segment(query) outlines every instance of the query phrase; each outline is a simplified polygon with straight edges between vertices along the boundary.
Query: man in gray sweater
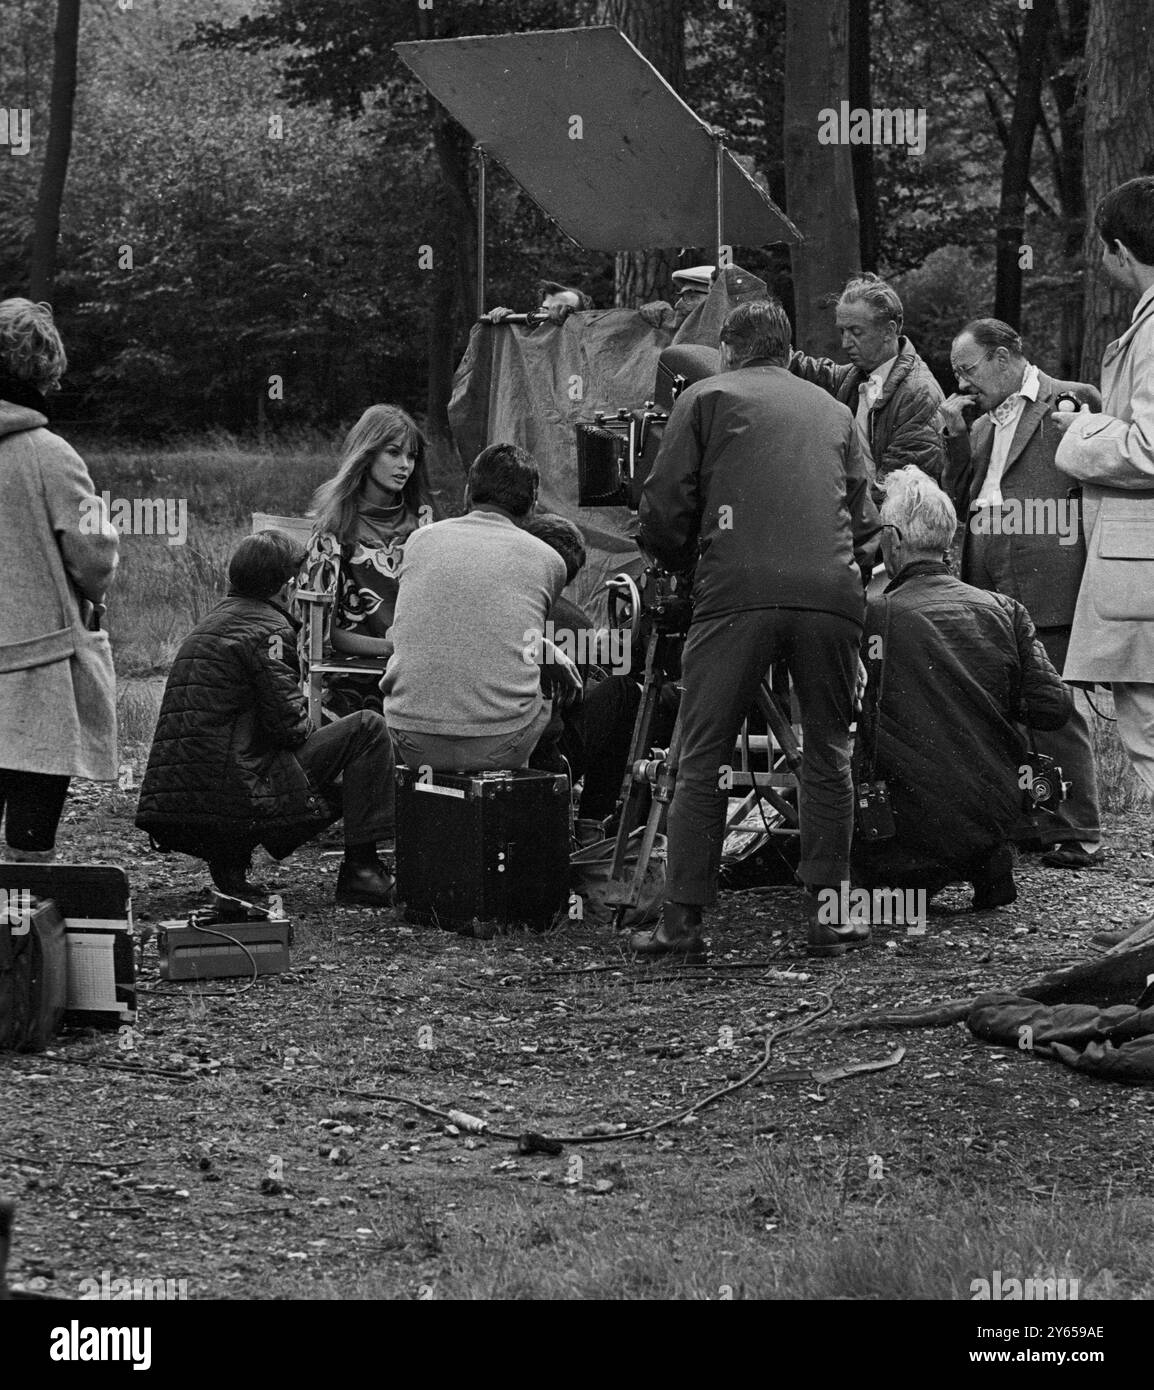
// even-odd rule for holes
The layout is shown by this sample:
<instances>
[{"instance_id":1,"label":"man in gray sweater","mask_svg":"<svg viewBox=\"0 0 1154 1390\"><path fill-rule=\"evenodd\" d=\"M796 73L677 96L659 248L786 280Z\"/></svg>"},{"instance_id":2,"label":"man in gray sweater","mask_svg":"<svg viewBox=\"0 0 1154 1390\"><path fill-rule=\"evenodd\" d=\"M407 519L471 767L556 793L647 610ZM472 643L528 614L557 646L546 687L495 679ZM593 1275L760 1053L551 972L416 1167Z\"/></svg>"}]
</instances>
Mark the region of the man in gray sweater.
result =
<instances>
[{"instance_id":1,"label":"man in gray sweater","mask_svg":"<svg viewBox=\"0 0 1154 1390\"><path fill-rule=\"evenodd\" d=\"M480 452L469 471L466 495L468 514L420 528L406 542L392 632L395 650L381 683L385 714L398 754L407 766L459 772L524 768L551 716L551 703L542 693L540 662L565 685L579 691L581 680L571 662L545 638L547 613L566 583L566 567L558 552L517 525L534 509L539 483L538 469L523 449L511 444L494 444Z\"/></svg>"}]
</instances>

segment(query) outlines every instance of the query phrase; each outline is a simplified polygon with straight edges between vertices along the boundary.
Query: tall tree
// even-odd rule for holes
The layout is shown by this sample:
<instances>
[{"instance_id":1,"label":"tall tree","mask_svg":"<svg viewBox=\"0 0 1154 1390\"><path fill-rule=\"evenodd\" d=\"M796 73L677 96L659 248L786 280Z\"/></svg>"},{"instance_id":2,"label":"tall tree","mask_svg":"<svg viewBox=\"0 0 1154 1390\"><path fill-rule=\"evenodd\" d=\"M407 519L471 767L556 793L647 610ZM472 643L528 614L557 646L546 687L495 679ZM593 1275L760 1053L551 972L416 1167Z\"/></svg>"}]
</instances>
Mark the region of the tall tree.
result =
<instances>
[{"instance_id":1,"label":"tall tree","mask_svg":"<svg viewBox=\"0 0 1154 1390\"><path fill-rule=\"evenodd\" d=\"M1086 45L1090 0L1064 0L1058 9L1050 36L1051 68L1048 81L1056 112L1059 139L1054 140L1044 111L1040 127L1050 150L1061 216L1063 264L1058 371L1063 378L1074 379L1080 371L1083 333L1083 298L1082 245L1085 234L1085 196L1083 172L1085 97L1082 67Z\"/></svg>"},{"instance_id":2,"label":"tall tree","mask_svg":"<svg viewBox=\"0 0 1154 1390\"><path fill-rule=\"evenodd\" d=\"M851 158L855 196L859 219L860 264L862 269L877 271L879 253L877 188L874 165L874 152L872 142L851 146ZM849 0L849 58L848 93L851 108L872 110L871 0Z\"/></svg>"},{"instance_id":3,"label":"tall tree","mask_svg":"<svg viewBox=\"0 0 1154 1390\"><path fill-rule=\"evenodd\" d=\"M683 91L685 78L684 21L684 0L599 0L596 16L599 23L615 25L625 34L679 94ZM676 267L676 255L668 249L654 249L618 253L615 263L615 301L618 306L632 307L664 297L670 282L671 271Z\"/></svg>"},{"instance_id":4,"label":"tall tree","mask_svg":"<svg viewBox=\"0 0 1154 1390\"><path fill-rule=\"evenodd\" d=\"M792 251L796 339L810 353L833 356L841 347L826 301L859 265L858 226L849 144L819 142L820 112L848 97L847 12L840 0L787 0L784 139L786 170L787 210L807 240Z\"/></svg>"},{"instance_id":5,"label":"tall tree","mask_svg":"<svg viewBox=\"0 0 1154 1390\"><path fill-rule=\"evenodd\" d=\"M1025 214L1034 139L1040 117L1048 37L1056 18L1054 0L1034 0L1033 6L1025 12L1022 32L1018 43L1017 74L1012 116L1003 160L996 247L995 316L1016 327L1020 327L1022 300L1022 269L1019 252L1025 238Z\"/></svg>"},{"instance_id":6,"label":"tall tree","mask_svg":"<svg viewBox=\"0 0 1154 1390\"><path fill-rule=\"evenodd\" d=\"M49 300L53 293L62 204L72 143L73 111L76 90L80 0L57 0L49 128L37 202L29 267L29 294L34 301Z\"/></svg>"},{"instance_id":7,"label":"tall tree","mask_svg":"<svg viewBox=\"0 0 1154 1390\"><path fill-rule=\"evenodd\" d=\"M1154 70L1154 21L1149 0L1091 0L1086 53L1087 86L1085 132L1085 165L1087 206L1092 209L1107 191L1130 178L1154 173L1154 106L1150 93L1151 74ZM1101 242L1091 222L1085 234L1086 290L1082 374L1090 382L1098 379L1102 354L1106 344L1124 330L1133 312L1132 297L1109 283L1101 269Z\"/></svg>"}]
</instances>

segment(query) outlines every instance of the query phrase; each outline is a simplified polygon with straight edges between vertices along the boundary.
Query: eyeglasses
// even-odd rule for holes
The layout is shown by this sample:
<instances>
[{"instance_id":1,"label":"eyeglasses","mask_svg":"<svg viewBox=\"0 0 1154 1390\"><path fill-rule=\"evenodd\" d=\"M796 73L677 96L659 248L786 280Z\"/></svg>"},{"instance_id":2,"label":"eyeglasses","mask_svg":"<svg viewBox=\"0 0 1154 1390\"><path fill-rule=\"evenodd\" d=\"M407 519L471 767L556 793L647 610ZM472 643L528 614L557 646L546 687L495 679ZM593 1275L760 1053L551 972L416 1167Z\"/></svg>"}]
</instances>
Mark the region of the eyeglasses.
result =
<instances>
[{"instance_id":1,"label":"eyeglasses","mask_svg":"<svg viewBox=\"0 0 1154 1390\"><path fill-rule=\"evenodd\" d=\"M994 350L988 350L983 356L967 366L958 366L952 368L956 379L960 381L963 380L972 379L973 373L979 365L993 355Z\"/></svg>"},{"instance_id":2,"label":"eyeglasses","mask_svg":"<svg viewBox=\"0 0 1154 1390\"><path fill-rule=\"evenodd\" d=\"M900 543L904 539L902 531L900 527L893 523L883 523L882 530L889 530L896 533L896 538Z\"/></svg>"}]
</instances>

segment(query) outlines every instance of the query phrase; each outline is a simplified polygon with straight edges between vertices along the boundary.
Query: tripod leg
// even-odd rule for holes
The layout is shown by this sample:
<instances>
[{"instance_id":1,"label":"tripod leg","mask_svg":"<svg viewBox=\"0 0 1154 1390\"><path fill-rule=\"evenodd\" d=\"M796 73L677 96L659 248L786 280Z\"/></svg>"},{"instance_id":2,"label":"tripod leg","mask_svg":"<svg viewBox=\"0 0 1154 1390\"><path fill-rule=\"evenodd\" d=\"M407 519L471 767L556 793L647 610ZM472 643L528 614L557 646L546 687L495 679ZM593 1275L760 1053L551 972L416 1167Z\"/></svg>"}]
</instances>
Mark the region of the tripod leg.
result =
<instances>
[{"instance_id":1,"label":"tripod leg","mask_svg":"<svg viewBox=\"0 0 1154 1390\"><path fill-rule=\"evenodd\" d=\"M764 717L772 734L782 751L791 772L796 776L800 776L801 764L801 750L789 720L767 682L763 680L756 698L756 705Z\"/></svg>"},{"instance_id":2,"label":"tripod leg","mask_svg":"<svg viewBox=\"0 0 1154 1390\"><path fill-rule=\"evenodd\" d=\"M634 769L637 762L647 757L651 747L649 740L653 717L664 676L664 666L659 657L660 634L652 632L647 646L645 672L640 703L636 717L618 803L620 810L614 855L611 867L611 877L615 882L621 878L631 832L647 784L635 778Z\"/></svg>"},{"instance_id":3,"label":"tripod leg","mask_svg":"<svg viewBox=\"0 0 1154 1390\"><path fill-rule=\"evenodd\" d=\"M661 818L673 797L681 739L681 720L679 714L676 720L668 754L662 765L655 787L646 823L638 845L637 863L614 913L614 928L619 931L623 928L625 912L640 901L641 890L651 857ZM610 877L614 883L624 883L624 875L615 871ZM622 841L619 833L618 850L622 849Z\"/></svg>"}]
</instances>

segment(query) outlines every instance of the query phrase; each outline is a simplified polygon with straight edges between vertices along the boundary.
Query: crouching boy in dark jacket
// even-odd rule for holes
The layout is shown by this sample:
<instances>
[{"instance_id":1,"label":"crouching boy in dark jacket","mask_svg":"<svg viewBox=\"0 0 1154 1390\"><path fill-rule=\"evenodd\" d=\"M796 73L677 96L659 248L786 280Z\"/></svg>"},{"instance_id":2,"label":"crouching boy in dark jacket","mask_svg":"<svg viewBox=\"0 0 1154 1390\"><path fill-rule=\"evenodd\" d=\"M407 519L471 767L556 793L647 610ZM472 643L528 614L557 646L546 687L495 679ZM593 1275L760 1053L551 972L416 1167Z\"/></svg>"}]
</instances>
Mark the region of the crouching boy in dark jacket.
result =
<instances>
[{"instance_id":1,"label":"crouching boy in dark jacket","mask_svg":"<svg viewBox=\"0 0 1154 1390\"><path fill-rule=\"evenodd\" d=\"M229 562L229 595L195 628L180 647L168 679L141 792L136 823L164 851L177 851L205 859L218 890L247 900L262 891L245 880L252 850L259 844L280 860L343 813L346 849L336 888L337 903L388 907L393 903L392 882L377 856L376 843L394 834L394 760L387 726L381 714L363 710L310 733L306 702L298 687L295 649L297 624L281 605L302 558L301 549L283 532L268 529L242 540Z\"/></svg>"}]
</instances>

